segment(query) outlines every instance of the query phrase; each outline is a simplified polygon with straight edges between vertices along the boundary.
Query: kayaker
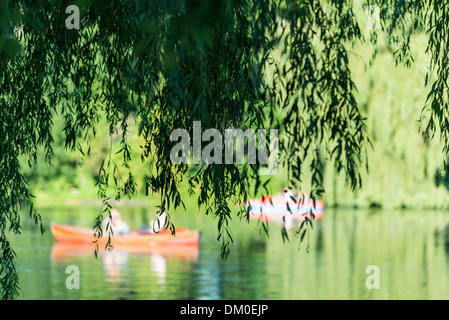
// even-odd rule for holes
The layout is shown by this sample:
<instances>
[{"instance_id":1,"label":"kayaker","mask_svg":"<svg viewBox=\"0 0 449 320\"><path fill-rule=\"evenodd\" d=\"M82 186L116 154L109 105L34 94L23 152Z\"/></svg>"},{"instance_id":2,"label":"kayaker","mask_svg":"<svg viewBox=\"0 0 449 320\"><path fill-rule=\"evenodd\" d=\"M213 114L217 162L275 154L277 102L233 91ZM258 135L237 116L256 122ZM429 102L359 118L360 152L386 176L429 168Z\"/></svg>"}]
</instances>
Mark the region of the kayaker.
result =
<instances>
[{"instance_id":1,"label":"kayaker","mask_svg":"<svg viewBox=\"0 0 449 320\"><path fill-rule=\"evenodd\" d=\"M166 229L168 225L168 217L165 211L161 213L161 211L158 211L156 215L157 215L157 218L156 219L151 221L150 223L150 227L149 231L152 233L157 233L162 230Z\"/></svg>"},{"instance_id":2,"label":"kayaker","mask_svg":"<svg viewBox=\"0 0 449 320\"><path fill-rule=\"evenodd\" d=\"M110 211L110 215L107 215L105 219L103 221L103 229L106 230L108 225L109 224L112 229L114 235L129 235L130 231L130 229L126 222L122 220L120 212L117 209L113 208ZM112 221L111 223L111 219L112 217Z\"/></svg>"}]
</instances>

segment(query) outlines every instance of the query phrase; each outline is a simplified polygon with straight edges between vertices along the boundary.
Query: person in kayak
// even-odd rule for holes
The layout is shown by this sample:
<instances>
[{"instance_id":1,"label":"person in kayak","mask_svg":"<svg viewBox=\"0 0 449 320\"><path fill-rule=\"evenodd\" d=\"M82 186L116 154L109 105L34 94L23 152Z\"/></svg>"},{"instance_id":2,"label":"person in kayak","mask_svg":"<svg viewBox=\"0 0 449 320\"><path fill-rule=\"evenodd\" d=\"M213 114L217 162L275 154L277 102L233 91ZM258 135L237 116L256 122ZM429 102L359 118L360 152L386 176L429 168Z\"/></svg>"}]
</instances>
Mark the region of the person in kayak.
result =
<instances>
[{"instance_id":1,"label":"person in kayak","mask_svg":"<svg viewBox=\"0 0 449 320\"><path fill-rule=\"evenodd\" d=\"M126 222L121 218L121 214L120 213L117 209L113 208L110 211L110 215L107 215L103 221L102 228L103 226L103 230L107 230L108 226L112 228L114 235L129 235L130 231L130 229Z\"/></svg>"},{"instance_id":2,"label":"person in kayak","mask_svg":"<svg viewBox=\"0 0 449 320\"><path fill-rule=\"evenodd\" d=\"M168 217L165 211L161 212L162 211L159 211L155 214L157 215L156 219L151 221L150 224L149 232L152 233L159 233L159 231L164 230L167 228L168 224Z\"/></svg>"}]
</instances>

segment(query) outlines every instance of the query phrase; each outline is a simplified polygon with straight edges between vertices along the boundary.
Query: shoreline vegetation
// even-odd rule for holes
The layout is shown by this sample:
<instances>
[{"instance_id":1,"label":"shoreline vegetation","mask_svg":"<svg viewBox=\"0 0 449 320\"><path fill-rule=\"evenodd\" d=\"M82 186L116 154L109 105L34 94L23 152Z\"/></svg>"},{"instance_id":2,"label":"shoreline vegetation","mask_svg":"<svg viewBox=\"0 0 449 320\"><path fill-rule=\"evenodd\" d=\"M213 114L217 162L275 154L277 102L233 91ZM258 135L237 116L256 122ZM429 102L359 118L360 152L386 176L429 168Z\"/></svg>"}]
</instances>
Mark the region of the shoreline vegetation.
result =
<instances>
[{"instance_id":1,"label":"shoreline vegetation","mask_svg":"<svg viewBox=\"0 0 449 320\"><path fill-rule=\"evenodd\" d=\"M363 63L372 52L369 44L353 49L366 57L360 58L357 53L352 56L353 73L358 85L358 101L368 121L368 128L373 147L369 149L368 159L369 171L362 171L363 188L351 191L343 176L338 176L329 163L324 169L325 191L323 199L326 208L366 208L443 210L449 208L449 196L443 176L437 181L439 170L444 159L441 153L442 144L437 136L430 140L425 140L421 133L419 120L427 91L422 80L426 71L428 60L422 49L426 41L423 35L416 35L412 47L415 61L410 68L398 66L396 72L390 73L395 67L392 54L385 41L379 40L377 56L371 67ZM91 150L89 156L76 152L67 152L64 148L64 137L61 129L64 122L55 115L55 160L51 166L46 165L41 154L37 165L31 170L24 162L23 166L34 195L37 207L76 205L100 205L95 184L99 166L111 144L113 153L119 151L120 133L113 137L109 137L107 123L98 126L96 136L92 138L97 149ZM136 182L139 188L132 199L122 199L117 205L156 205L160 195L155 194L146 196L143 190L144 182L147 175L148 165L140 161L140 138L137 133L137 126L133 121L129 121L129 137L133 152L130 165L136 177ZM281 169L278 173L271 177L271 191L274 195L287 186L286 172ZM197 210L196 202L189 200L188 186L184 186L183 199ZM304 172L304 181L310 181L308 173ZM115 196L114 190L110 190L112 200ZM304 184L304 191L308 192L308 186ZM117 164L121 159L117 155ZM194 166L189 170L195 170Z\"/></svg>"}]
</instances>

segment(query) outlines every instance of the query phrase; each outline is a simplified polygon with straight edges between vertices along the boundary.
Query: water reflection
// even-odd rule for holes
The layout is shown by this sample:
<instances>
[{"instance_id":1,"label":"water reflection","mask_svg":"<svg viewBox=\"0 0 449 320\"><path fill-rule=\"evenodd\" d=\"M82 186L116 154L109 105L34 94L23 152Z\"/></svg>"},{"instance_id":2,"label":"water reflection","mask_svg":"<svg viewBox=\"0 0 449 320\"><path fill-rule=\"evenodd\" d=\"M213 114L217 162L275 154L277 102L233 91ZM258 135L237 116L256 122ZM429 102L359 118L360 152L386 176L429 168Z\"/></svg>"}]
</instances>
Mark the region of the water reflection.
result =
<instances>
[{"instance_id":1,"label":"water reflection","mask_svg":"<svg viewBox=\"0 0 449 320\"><path fill-rule=\"evenodd\" d=\"M449 258L449 223L444 230L444 240L446 256Z\"/></svg>"},{"instance_id":2,"label":"water reflection","mask_svg":"<svg viewBox=\"0 0 449 320\"><path fill-rule=\"evenodd\" d=\"M161 285L165 284L165 279L167 271L167 264L166 260L161 254L157 253L153 253L150 257L150 268L153 273L157 276L158 280L157 284Z\"/></svg>"},{"instance_id":3,"label":"water reflection","mask_svg":"<svg viewBox=\"0 0 449 320\"><path fill-rule=\"evenodd\" d=\"M199 247L177 248L166 250L115 247L112 252L100 252L99 258L95 259L93 246L65 245L57 242L49 235L42 237L37 230L30 228L15 240L14 246L19 257L17 267L22 285L22 298L29 299L267 299L449 299L449 216L444 212L432 212L419 214L415 212L361 211L328 210L322 219L314 223L312 232L306 236L305 243L299 245L298 239L291 235L289 243L283 243L278 224L270 224L270 238L260 235L255 224L237 223L233 228L235 240L228 261L220 259L220 242L216 242L216 229L211 227L214 221L201 222L186 216L186 222L177 224L200 229L202 233ZM81 290L77 292L67 290L64 285L66 279L65 268L71 264L79 265L81 272ZM380 290L367 290L365 283L367 277L366 270L367 265L378 265L380 272ZM88 224L82 217L76 224ZM132 213L124 211L132 221ZM137 213L136 225L141 222Z\"/></svg>"},{"instance_id":4,"label":"water reflection","mask_svg":"<svg viewBox=\"0 0 449 320\"><path fill-rule=\"evenodd\" d=\"M103 254L103 267L107 274L106 281L111 282L119 282L123 281L121 274L121 270L126 270L129 258L129 252L119 249L107 251Z\"/></svg>"},{"instance_id":5,"label":"water reflection","mask_svg":"<svg viewBox=\"0 0 449 320\"><path fill-rule=\"evenodd\" d=\"M127 279L123 277L123 272L127 270L129 261L131 255L148 258L148 268L157 279L159 286L164 284L167 271L167 260L176 260L193 263L198 261L199 251L198 246L170 247L162 247L158 248L139 246L119 246L108 250L100 249L98 253L98 258L102 260L103 268L107 276L105 280L112 283L117 282L126 281ZM94 245L90 245L71 243L57 242L52 246L51 257L53 262L71 262L75 258L94 259L94 253L95 249Z\"/></svg>"}]
</instances>

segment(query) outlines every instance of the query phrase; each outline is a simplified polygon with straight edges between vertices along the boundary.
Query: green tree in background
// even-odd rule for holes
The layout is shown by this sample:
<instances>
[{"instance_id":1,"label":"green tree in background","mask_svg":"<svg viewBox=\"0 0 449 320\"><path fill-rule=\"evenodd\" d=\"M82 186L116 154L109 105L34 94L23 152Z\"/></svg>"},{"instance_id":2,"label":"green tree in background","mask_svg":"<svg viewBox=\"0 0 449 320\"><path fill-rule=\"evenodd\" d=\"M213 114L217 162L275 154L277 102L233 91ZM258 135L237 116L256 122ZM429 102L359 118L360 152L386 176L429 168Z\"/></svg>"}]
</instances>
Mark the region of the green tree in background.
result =
<instances>
[{"instance_id":1,"label":"green tree in background","mask_svg":"<svg viewBox=\"0 0 449 320\"><path fill-rule=\"evenodd\" d=\"M306 171L313 198L323 195L323 165L330 163L336 172L342 172L353 190L361 186L361 171L367 163L366 156L369 144L367 126L355 96L357 90L350 67L351 47L366 40L360 28L366 28L365 19L355 13L376 6L379 10L379 20L374 19L369 41L376 46L378 33L383 31L394 50L394 60L409 67L413 60L410 49L412 34L428 32L427 52L430 56L429 74L425 78L430 90L422 115L423 135L430 140L440 128L446 154L449 146L449 116L447 105L448 76L446 27L449 16L449 10L443 1L374 1L363 3L342 0L302 1L133 1L123 0L99 1L9 0L0 2L0 226L0 291L3 299L13 298L19 294L18 280L14 264L15 254L8 240L7 232L20 233L20 211L27 210L38 225L42 219L33 206L32 196L21 165L25 156L28 167L35 167L40 147L47 163L64 160L54 149L54 118L63 117L62 133L66 149L87 157L97 146L93 142L102 120L107 122L109 135L119 140L121 161L117 163L109 152L99 166L97 184L103 208L96 221L96 234L102 235L101 221L110 208L109 199L135 195L137 184L130 163L133 152L128 137L130 121L134 121L142 141L141 160L150 164L144 188L160 195L160 208L168 211L184 204L179 189L184 180L207 214L217 217L219 239L222 243L222 255L227 256L232 238L228 223L232 215L230 204L239 206L238 217L248 219L246 200L269 186L269 181L260 176L260 165L217 164L177 165L170 160L170 152L175 143L170 140L171 131L184 127L193 137L193 121L201 121L203 129L216 128L223 132L228 128L278 128L280 137L279 146L281 163L285 169L289 187L301 189ZM79 29L66 29L66 7L77 4L81 17Z\"/></svg>"}]
</instances>

